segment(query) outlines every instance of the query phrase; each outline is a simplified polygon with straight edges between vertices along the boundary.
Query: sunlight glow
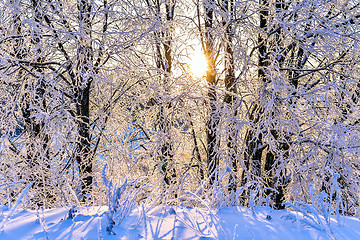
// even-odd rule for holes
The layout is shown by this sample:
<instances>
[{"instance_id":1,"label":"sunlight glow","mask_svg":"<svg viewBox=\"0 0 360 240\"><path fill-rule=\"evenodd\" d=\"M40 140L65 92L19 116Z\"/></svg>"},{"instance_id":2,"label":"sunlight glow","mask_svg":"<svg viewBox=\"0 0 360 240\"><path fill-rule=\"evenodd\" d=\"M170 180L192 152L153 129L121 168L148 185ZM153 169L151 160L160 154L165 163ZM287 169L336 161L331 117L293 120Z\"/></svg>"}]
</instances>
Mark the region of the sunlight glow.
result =
<instances>
[{"instance_id":1,"label":"sunlight glow","mask_svg":"<svg viewBox=\"0 0 360 240\"><path fill-rule=\"evenodd\" d=\"M207 67L207 62L206 58L202 52L200 51L195 52L190 58L190 60L189 67L192 74L196 77L204 77L202 76L206 75Z\"/></svg>"}]
</instances>

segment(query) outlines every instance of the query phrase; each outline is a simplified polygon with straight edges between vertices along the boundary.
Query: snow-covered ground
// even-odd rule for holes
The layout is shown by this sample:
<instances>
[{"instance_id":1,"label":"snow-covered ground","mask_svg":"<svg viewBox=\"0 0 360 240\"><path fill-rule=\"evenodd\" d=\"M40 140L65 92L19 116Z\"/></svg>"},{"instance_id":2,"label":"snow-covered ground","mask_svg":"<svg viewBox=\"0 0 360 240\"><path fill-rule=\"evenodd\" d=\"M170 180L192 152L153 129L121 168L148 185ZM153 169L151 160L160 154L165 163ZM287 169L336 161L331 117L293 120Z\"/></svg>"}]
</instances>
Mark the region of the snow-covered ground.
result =
<instances>
[{"instance_id":1,"label":"snow-covered ground","mask_svg":"<svg viewBox=\"0 0 360 240\"><path fill-rule=\"evenodd\" d=\"M256 207L252 210L241 207L226 207L216 211L193 209L182 207L161 207L151 208L139 207L133 210L121 223L113 228L115 235L110 235L107 230L109 220L104 207L92 207L90 208L77 208L71 220L67 209L56 209L41 211L22 210L15 213L10 217L11 212L3 211L0 220L0 227L4 225L3 230L0 234L0 240L35 239L112 239L257 239L287 239L360 239L360 222L358 218L352 217L332 217L328 225L323 218L306 218L299 214L286 211L276 211L266 207Z\"/></svg>"}]
</instances>

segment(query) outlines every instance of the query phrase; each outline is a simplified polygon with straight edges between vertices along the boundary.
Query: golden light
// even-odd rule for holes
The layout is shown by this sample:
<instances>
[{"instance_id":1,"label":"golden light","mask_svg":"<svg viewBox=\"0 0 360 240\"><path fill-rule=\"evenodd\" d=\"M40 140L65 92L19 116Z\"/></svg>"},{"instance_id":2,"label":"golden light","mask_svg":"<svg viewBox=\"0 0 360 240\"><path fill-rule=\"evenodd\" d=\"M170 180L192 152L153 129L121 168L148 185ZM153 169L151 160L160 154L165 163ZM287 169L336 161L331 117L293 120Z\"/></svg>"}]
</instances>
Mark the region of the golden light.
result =
<instances>
[{"instance_id":1,"label":"golden light","mask_svg":"<svg viewBox=\"0 0 360 240\"><path fill-rule=\"evenodd\" d=\"M189 67L192 74L196 77L204 77L202 76L206 75L207 67L207 60L203 53L200 51L195 52L190 58L190 60Z\"/></svg>"}]
</instances>

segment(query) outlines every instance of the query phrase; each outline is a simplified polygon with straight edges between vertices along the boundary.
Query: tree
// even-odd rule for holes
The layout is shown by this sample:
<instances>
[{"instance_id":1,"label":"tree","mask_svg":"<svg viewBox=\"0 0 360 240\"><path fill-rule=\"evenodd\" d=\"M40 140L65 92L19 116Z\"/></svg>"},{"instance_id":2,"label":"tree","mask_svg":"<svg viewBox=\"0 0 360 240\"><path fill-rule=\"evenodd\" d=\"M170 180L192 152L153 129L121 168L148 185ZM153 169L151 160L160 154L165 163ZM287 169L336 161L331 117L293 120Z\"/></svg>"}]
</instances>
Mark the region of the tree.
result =
<instances>
[{"instance_id":1,"label":"tree","mask_svg":"<svg viewBox=\"0 0 360 240\"><path fill-rule=\"evenodd\" d=\"M169 186L171 182L174 183L176 176L173 159L174 152L170 136L170 132L171 124L168 118L169 111L172 103L169 100L170 92L169 88L172 74L172 40L173 24L175 5L175 0L168 0L164 2L156 1L153 6L148 0L146 2L156 21L161 25L154 29L155 61L160 83L164 89L164 96L158 95L155 101L159 108L158 116L156 122L158 133L160 133L161 137L159 149L160 163L161 169L164 175L164 182ZM165 14L162 13L163 5L165 9Z\"/></svg>"},{"instance_id":2,"label":"tree","mask_svg":"<svg viewBox=\"0 0 360 240\"><path fill-rule=\"evenodd\" d=\"M236 125L234 122L236 118L238 113L236 108L234 99L237 92L237 84L235 76L234 49L233 43L234 33L233 25L234 25L234 0L224 0L222 8L225 16L223 22L225 29L224 46L225 52L225 64L225 74L224 81L226 92L224 101L228 106L226 107L232 108L233 114L232 113L233 122L230 123L230 128L227 142L227 146L230 152L230 165L232 169L233 174L230 179L229 191L235 192L237 188L237 181L236 183L237 176L237 172L238 152L236 146L236 139L238 130L236 129Z\"/></svg>"},{"instance_id":3,"label":"tree","mask_svg":"<svg viewBox=\"0 0 360 240\"><path fill-rule=\"evenodd\" d=\"M328 109L327 105L332 105L330 98L321 96L325 93L321 89L329 89L328 96L333 94L330 85L337 86L338 72L332 70L341 64L344 68L344 58L348 50L337 43L352 41L353 33L349 39L345 34L340 36L338 31L344 31L338 27L343 25L338 8L331 4L323 3L321 12L316 10L317 3L299 2L295 3L283 2L261 1L259 5L260 9L260 33L257 47L259 52L259 66L258 77L263 83L260 89L261 102L254 104L249 116L252 126L248 132L246 140L248 148L245 152L245 164L249 178L253 173L265 186L277 190L272 194L275 208L280 208L286 196L287 189L288 184L296 182L302 182L300 174L305 174L303 170L315 159L322 159L325 150L322 146L320 151L314 150L323 145L322 140L309 140L323 135L317 130L322 129L326 131L326 124L325 115L330 116L335 112L324 114L323 110ZM323 163L311 170L319 171L329 163ZM332 41L325 41L330 36L334 37ZM265 191L265 196L270 196L270 191ZM347 9L358 8L354 4ZM334 77L330 83L328 79L330 75ZM310 151L301 157L303 151ZM336 167L336 172L344 171ZM306 195L302 184L301 191ZM297 163L299 158L304 160ZM304 106L305 101L309 107Z\"/></svg>"},{"instance_id":4,"label":"tree","mask_svg":"<svg viewBox=\"0 0 360 240\"><path fill-rule=\"evenodd\" d=\"M208 62L208 69L206 75L206 80L209 85L208 93L209 103L209 118L206 124L207 132L207 161L208 167L209 181L210 185L214 185L216 178L216 169L219 164L217 153L217 147L218 143L217 134L217 129L219 122L219 115L217 109L216 77L215 54L215 41L213 33L214 12L215 2L211 0L204 1L205 13L205 22L204 47L205 56Z\"/></svg>"},{"instance_id":5,"label":"tree","mask_svg":"<svg viewBox=\"0 0 360 240\"><path fill-rule=\"evenodd\" d=\"M51 180L45 178L45 182L52 181L51 186L47 185L45 192L52 188L58 192L57 196L63 199L64 187L69 179L79 177L72 187L80 188L79 195L83 202L90 198L93 181L94 160L99 156L98 152L101 147L104 133L108 127L113 107L117 106L125 93L140 81L129 82L125 74L118 74L119 79L114 78L112 74L120 72L118 59L122 58L122 51L130 51L134 38L141 39L141 33L128 34L128 25L117 23L136 20L126 8L121 8L122 4L104 1L99 5L86 0L74 3L66 2L23 1L9 6L10 18L5 18L4 24L10 24L15 20L15 26L21 26L21 31L16 27L17 33L9 33L6 28L1 27L2 35L1 49L2 65L1 69L4 89L16 92L13 106L7 100L3 106L3 119L11 119L13 126L4 128L3 140L12 144L1 151L11 150L12 154L20 156L24 145L22 141L29 141L32 149L28 149L28 162L39 163L31 173L37 181L53 171L62 173L64 176L54 175ZM21 134L14 137L15 130L24 126L29 135ZM127 13L128 19L118 19L116 13ZM15 55L8 51L10 43L16 46ZM25 81L21 85L17 84L18 71ZM1 162L10 162L10 155L5 155ZM15 121L20 112L24 120ZM30 6L28 11L22 11L26 6ZM98 104L96 98L105 100ZM13 162L18 168L23 164ZM101 87L109 91L102 93ZM48 136L55 136L51 140ZM15 6L15 11L10 10ZM24 171L28 174L32 171Z\"/></svg>"}]
</instances>

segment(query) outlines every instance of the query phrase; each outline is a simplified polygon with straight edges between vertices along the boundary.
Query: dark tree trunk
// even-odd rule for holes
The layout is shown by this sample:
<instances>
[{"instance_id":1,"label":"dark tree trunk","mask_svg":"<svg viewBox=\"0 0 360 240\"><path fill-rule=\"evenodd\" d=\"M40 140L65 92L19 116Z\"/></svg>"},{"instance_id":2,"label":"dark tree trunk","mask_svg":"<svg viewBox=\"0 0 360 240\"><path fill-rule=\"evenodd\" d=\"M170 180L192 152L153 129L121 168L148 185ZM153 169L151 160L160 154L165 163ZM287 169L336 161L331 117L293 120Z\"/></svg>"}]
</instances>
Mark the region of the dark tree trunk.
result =
<instances>
[{"instance_id":1,"label":"dark tree trunk","mask_svg":"<svg viewBox=\"0 0 360 240\"><path fill-rule=\"evenodd\" d=\"M226 93L224 101L226 103L226 107L232 109L232 119L230 125L229 135L227 141L227 145L230 157L230 165L232 169L232 173L229 180L230 184L228 188L229 192L236 191L237 179L237 150L235 145L237 129L233 120L237 117L237 111L234 107L234 96L237 92L237 87L236 85L234 61L233 44L233 38L234 32L233 28L234 8L234 0L223 0L223 9L224 13L229 13L224 15L229 17L224 19L223 22L226 29L225 34L225 78L224 80L227 93Z\"/></svg>"},{"instance_id":2,"label":"dark tree trunk","mask_svg":"<svg viewBox=\"0 0 360 240\"><path fill-rule=\"evenodd\" d=\"M169 134L170 128L170 124L165 116L167 114L161 111L161 118L160 123L162 131L166 135L165 138L166 139L162 146L161 150L164 166L163 170L165 174L164 179L165 183L169 185L176 183L176 171L173 165L169 167L169 163L172 164L173 162L173 151L171 141ZM168 26L163 33L165 39L163 43L165 54L165 59L164 70L165 74L164 79L164 86L168 89L168 80L171 74L172 66L172 51L171 47L172 41L172 23L174 15L175 0L168 0L165 2L166 14L166 22ZM164 109L169 110L171 106L161 106L161 110L164 111ZM166 92L169 90L166 88Z\"/></svg>"},{"instance_id":3,"label":"dark tree trunk","mask_svg":"<svg viewBox=\"0 0 360 240\"><path fill-rule=\"evenodd\" d=\"M262 175L261 170L261 165L263 151L265 147L262 144L262 133L256 134L256 130L255 126L260 122L262 114L263 114L263 110L259 104L256 104L250 109L249 118L250 121L253 126L247 132L245 138L246 147L245 151L244 156L245 169L243 169L241 183L244 187L248 181L253 177L257 177L258 178Z\"/></svg>"},{"instance_id":4,"label":"dark tree trunk","mask_svg":"<svg viewBox=\"0 0 360 240\"><path fill-rule=\"evenodd\" d=\"M242 185L244 185L249 181L252 176L259 178L261 178L262 174L261 168L262 164L262 159L263 151L267 147L263 145L262 133L256 134L257 127L261 122L263 113L263 109L261 103L255 103L249 113L249 119L251 123L250 129L248 131L245 138L246 148L244 155L244 160L246 169L243 169L242 178ZM261 32L258 37L259 50L258 69L258 77L260 81L265 85L268 81L266 73L266 69L269 63L269 57L267 43L267 38L266 36L268 28L268 24L269 8L268 10L269 5L268 0L260 0L260 18L259 20ZM271 160L272 156L269 156L268 165Z\"/></svg>"},{"instance_id":5,"label":"dark tree trunk","mask_svg":"<svg viewBox=\"0 0 360 240\"><path fill-rule=\"evenodd\" d=\"M50 139L49 135L45 131L45 124L43 121L35 120L33 116L34 110L30 109L35 106L43 111L46 111L47 104L45 98L46 85L43 78L42 79L43 69L34 67L36 69L30 69L30 71L34 70L39 78L32 79L32 77L25 74L24 70L20 69L18 75L21 80L24 81L24 91L20 108L24 121L23 130L28 134L29 142L27 146L26 161L30 169L30 174L28 177L27 181L33 182L32 188L36 190L37 194L34 200L38 206L43 206L53 201L53 195L48 191L52 188L49 183L49 171L50 167L49 158L49 151L48 146ZM25 46L25 42L20 38L15 40L14 56L15 56L17 60L25 60L29 56L26 48L31 46ZM40 3L36 0L32 0L32 9L34 12L34 20L38 29L40 26L41 18ZM23 33L20 15L16 14L14 18L14 24L17 35L22 35ZM31 42L31 44L35 46L40 44L41 36L36 30ZM40 47L37 51L37 57L36 62L42 63L43 59L41 56L41 51ZM30 66L24 65L24 68L30 68Z\"/></svg>"},{"instance_id":6,"label":"dark tree trunk","mask_svg":"<svg viewBox=\"0 0 360 240\"><path fill-rule=\"evenodd\" d=\"M89 200L92 189L93 178L92 173L93 168L91 147L90 128L90 91L92 80L92 61L93 59L91 45L91 20L90 16L91 10L91 3L87 0L79 0L79 19L81 35L78 52L78 61L76 66L77 74L74 86L74 94L76 106L77 123L78 133L76 160L79 166L79 171L81 183L81 201L85 203L88 198Z\"/></svg>"},{"instance_id":7,"label":"dark tree trunk","mask_svg":"<svg viewBox=\"0 0 360 240\"><path fill-rule=\"evenodd\" d=\"M268 130L261 126L263 118L264 110L261 102L255 104L251 110L249 119L252 125L247 134L245 139L247 148L244 156L246 169L243 171L242 180L242 184L246 184L250 177L251 176L245 176L250 174L263 182L267 188L271 188L277 191L268 190L264 191L265 197L273 194L274 209L282 209L283 205L285 189L285 171L277 169L279 165L277 162L278 157L274 153L274 149L270 149L270 146L263 141L263 136ZM266 86L271 80L267 71L271 61L277 61L274 56L270 58L271 54L275 52L270 49L281 45L281 32L280 28L275 32L275 37L270 39L268 34L269 30L269 21L270 13L268 0L260 0L260 18L259 20L261 32L258 38L259 49L258 76L259 80ZM270 130L269 134L273 135L275 140L278 140L278 133L274 130ZM275 174L277 170L280 170L280 179L275 178ZM276 8L283 8L283 4L277 2L275 6ZM286 148L285 145L279 148ZM256 132L260 130L260 134ZM280 151L281 149L276 149Z\"/></svg>"},{"instance_id":8,"label":"dark tree trunk","mask_svg":"<svg viewBox=\"0 0 360 240\"><path fill-rule=\"evenodd\" d=\"M175 4L175 0L165 0L165 20L161 18L162 8L162 2L158 1L146 1L146 3L155 15L159 23L165 22L162 29L154 31L155 45L155 61L157 69L161 72L159 79L165 89L164 94L169 95L169 82L172 72L172 24L174 16ZM159 150L159 158L161 165L161 170L164 177L164 183L167 185L171 185L176 183L176 171L173 165L173 147L171 142L170 133L171 124L167 118L168 113L171 108L171 104L163 101L168 99L168 95L162 98L160 97L156 100L159 110L155 127L158 132L163 135L162 141Z\"/></svg>"},{"instance_id":9,"label":"dark tree trunk","mask_svg":"<svg viewBox=\"0 0 360 240\"><path fill-rule=\"evenodd\" d=\"M217 178L216 173L216 169L219 164L219 160L217 154L218 139L217 136L217 130L219 122L219 116L216 103L217 103L216 81L215 58L214 40L213 31L214 11L213 7L215 6L214 0L207 0L204 2L205 6L205 55L208 62L208 69L206 75L206 79L208 83L209 87L208 91L209 105L209 115L208 120L206 124L207 130L207 159L209 179L210 186L214 184Z\"/></svg>"},{"instance_id":10,"label":"dark tree trunk","mask_svg":"<svg viewBox=\"0 0 360 240\"><path fill-rule=\"evenodd\" d=\"M158 48L157 57L157 67L163 70L164 74L163 78L165 90L165 94L169 94L169 78L171 77L172 65L172 23L174 16L175 2L176 1L172 0L165 1L166 19L165 29L158 33L157 50ZM159 119L159 126L160 130L164 135L164 140L161 147L161 156L162 170L164 174L164 181L167 185L171 185L176 183L176 172L175 168L173 164L173 148L171 143L170 134L170 129L171 125L167 118L167 114L171 107L171 103L166 103L160 102ZM161 8L158 4L157 9L158 18L161 20ZM161 45L163 46L165 58L163 59L161 52Z\"/></svg>"}]
</instances>

